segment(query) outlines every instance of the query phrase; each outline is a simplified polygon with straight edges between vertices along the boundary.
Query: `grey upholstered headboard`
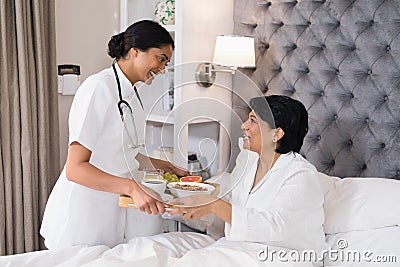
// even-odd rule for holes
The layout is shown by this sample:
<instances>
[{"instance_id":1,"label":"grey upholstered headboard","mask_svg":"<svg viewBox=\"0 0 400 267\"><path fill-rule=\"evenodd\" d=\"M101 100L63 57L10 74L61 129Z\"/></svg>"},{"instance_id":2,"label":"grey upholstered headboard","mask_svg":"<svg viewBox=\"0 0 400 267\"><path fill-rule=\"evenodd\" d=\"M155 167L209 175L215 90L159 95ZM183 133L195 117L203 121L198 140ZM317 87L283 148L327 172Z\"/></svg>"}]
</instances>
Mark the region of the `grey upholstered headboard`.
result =
<instances>
[{"instance_id":1,"label":"grey upholstered headboard","mask_svg":"<svg viewBox=\"0 0 400 267\"><path fill-rule=\"evenodd\" d=\"M400 178L400 0L235 0L234 14L235 34L256 37L256 68L245 73L267 94L281 94L288 95L303 102L309 113L309 131L301 152L318 170L328 174L342 177L351 176ZM241 87L239 81L234 81L234 90L240 94ZM239 102L234 100L234 108L241 113L242 109Z\"/></svg>"}]
</instances>

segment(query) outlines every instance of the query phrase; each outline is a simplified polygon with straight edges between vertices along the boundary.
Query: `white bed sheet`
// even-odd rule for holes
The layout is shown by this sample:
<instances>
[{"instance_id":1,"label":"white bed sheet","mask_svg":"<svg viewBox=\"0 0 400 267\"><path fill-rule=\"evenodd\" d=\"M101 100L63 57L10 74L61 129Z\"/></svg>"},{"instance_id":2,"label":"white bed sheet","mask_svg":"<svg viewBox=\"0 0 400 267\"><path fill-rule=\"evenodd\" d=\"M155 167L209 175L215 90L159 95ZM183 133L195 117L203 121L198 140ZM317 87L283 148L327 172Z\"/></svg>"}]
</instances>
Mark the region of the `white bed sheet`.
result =
<instances>
[{"instance_id":1,"label":"white bed sheet","mask_svg":"<svg viewBox=\"0 0 400 267\"><path fill-rule=\"evenodd\" d=\"M328 256L325 260L325 266L367 267L396 267L400 266L400 226L394 226L370 230L360 231L356 231L327 235L327 241L333 250L344 251L339 254L344 260L336 260L336 255L333 261ZM354 251L361 253L360 261L351 255L347 256L347 252ZM338 247L338 243L346 248L340 249ZM367 253L364 258L363 253ZM343 257L341 253L345 253Z\"/></svg>"},{"instance_id":2,"label":"white bed sheet","mask_svg":"<svg viewBox=\"0 0 400 267\"><path fill-rule=\"evenodd\" d=\"M208 236L196 233L168 233L149 237L145 237L135 238L126 244L121 244L113 248L109 248L106 246L79 246L53 251L41 251L9 256L0 257L0 266L5 267L51 267L55 266L60 267L72 267L76 266L93 267L105 266L109 267L114 266L122 267L127 266L136 266L157 267L172 266L176 267L185 266L205 266L209 267L234 266L260 266L289 267L293 266L300 267L311 267L311 263L295 263L275 261L260 261L256 255L261 246L253 243L239 242L229 242L224 240L220 240L216 242Z\"/></svg>"}]
</instances>

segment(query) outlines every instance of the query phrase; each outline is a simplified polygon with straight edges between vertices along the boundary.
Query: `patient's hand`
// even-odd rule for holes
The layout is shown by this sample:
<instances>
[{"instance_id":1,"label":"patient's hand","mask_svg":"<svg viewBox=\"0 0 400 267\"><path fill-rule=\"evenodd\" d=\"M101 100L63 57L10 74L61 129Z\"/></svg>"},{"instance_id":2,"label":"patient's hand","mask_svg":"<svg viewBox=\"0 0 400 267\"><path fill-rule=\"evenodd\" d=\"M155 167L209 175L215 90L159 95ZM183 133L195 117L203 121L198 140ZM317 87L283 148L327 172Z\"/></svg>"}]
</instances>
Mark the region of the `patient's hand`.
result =
<instances>
[{"instance_id":1,"label":"patient's hand","mask_svg":"<svg viewBox=\"0 0 400 267\"><path fill-rule=\"evenodd\" d=\"M208 195L195 195L197 196L192 196L180 198L177 198L169 202L168 204L175 205L177 206L169 213L170 216L178 214L182 214L182 219L186 220L190 219L195 220L199 219L213 212L213 207L214 203L219 199L215 197Z\"/></svg>"},{"instance_id":2,"label":"patient's hand","mask_svg":"<svg viewBox=\"0 0 400 267\"><path fill-rule=\"evenodd\" d=\"M202 195L194 195L185 197L177 198L174 199L169 202L168 203L168 204L188 207L192 207L206 205L210 204L218 199L217 197L205 194L200 194Z\"/></svg>"}]
</instances>

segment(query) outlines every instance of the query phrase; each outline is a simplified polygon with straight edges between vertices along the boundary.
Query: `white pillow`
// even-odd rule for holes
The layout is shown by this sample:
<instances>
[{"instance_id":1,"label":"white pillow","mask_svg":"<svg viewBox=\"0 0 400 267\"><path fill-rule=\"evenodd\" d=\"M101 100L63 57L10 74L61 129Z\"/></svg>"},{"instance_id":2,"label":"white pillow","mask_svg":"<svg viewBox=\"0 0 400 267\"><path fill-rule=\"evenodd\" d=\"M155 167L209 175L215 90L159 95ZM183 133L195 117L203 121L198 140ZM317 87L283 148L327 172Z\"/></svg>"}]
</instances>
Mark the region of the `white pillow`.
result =
<instances>
[{"instance_id":1,"label":"white pillow","mask_svg":"<svg viewBox=\"0 0 400 267\"><path fill-rule=\"evenodd\" d=\"M324 230L326 234L331 234L362 230L367 230L380 228L390 226L400 225L400 181L391 179L377 178L365 178L349 177L334 182L334 187L326 193L324 205L325 217L325 221Z\"/></svg>"},{"instance_id":2,"label":"white pillow","mask_svg":"<svg viewBox=\"0 0 400 267\"><path fill-rule=\"evenodd\" d=\"M323 191L325 197L326 195L330 190L335 188L335 182L341 180L341 178L327 175L321 172L318 172L319 180L321 184Z\"/></svg>"}]
</instances>

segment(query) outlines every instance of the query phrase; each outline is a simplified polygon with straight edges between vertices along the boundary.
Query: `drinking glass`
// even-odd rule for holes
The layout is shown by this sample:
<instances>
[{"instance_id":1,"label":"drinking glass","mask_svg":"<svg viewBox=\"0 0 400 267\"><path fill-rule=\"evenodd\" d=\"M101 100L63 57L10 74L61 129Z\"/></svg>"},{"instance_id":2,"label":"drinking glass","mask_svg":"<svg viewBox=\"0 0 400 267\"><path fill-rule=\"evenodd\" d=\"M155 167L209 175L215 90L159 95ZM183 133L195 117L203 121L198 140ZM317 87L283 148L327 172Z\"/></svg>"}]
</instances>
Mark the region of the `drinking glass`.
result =
<instances>
[{"instance_id":1,"label":"drinking glass","mask_svg":"<svg viewBox=\"0 0 400 267\"><path fill-rule=\"evenodd\" d=\"M152 180L157 179L162 180L164 172L163 170L157 169L145 169L144 172L143 179L141 180Z\"/></svg>"}]
</instances>

